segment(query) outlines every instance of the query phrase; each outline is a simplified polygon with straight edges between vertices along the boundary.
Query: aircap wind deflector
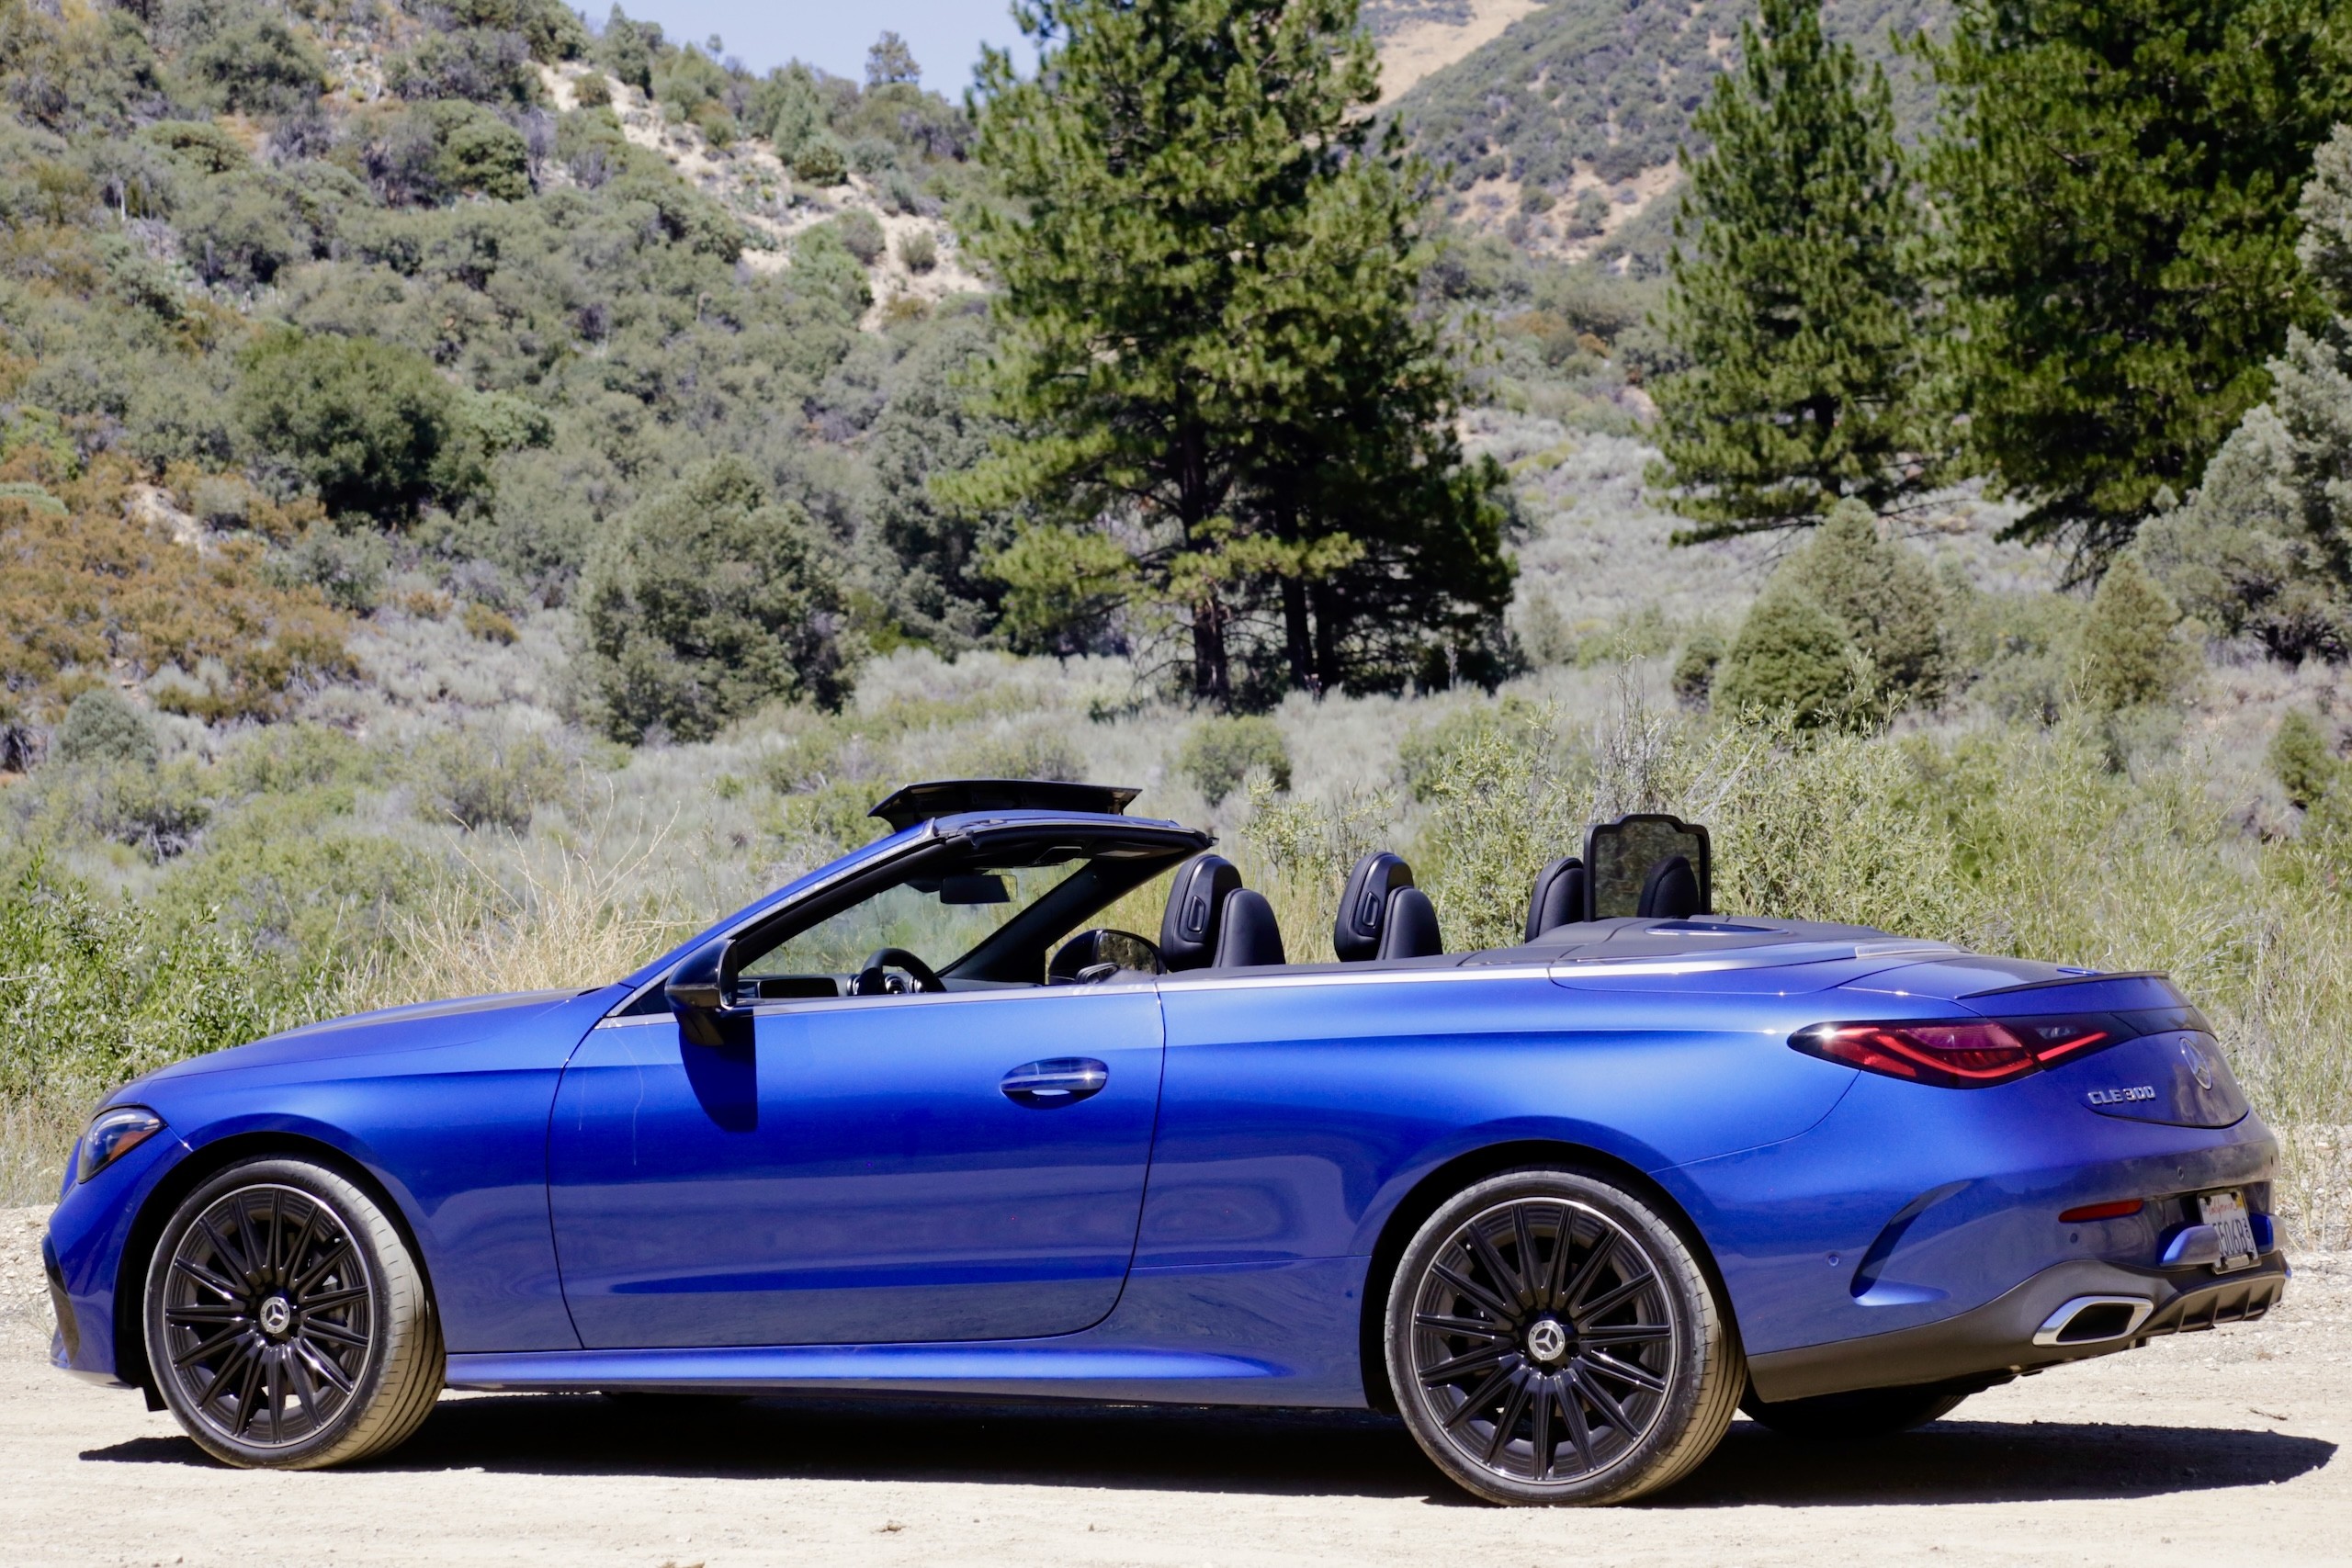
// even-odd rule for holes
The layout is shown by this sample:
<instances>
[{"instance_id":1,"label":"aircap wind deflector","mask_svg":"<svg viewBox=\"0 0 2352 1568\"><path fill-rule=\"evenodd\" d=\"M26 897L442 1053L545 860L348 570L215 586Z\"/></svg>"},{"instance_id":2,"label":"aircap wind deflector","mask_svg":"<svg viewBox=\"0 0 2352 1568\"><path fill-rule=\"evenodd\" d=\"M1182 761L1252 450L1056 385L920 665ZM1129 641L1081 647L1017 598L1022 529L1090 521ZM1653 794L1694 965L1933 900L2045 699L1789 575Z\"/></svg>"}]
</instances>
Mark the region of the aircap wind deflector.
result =
<instances>
[{"instance_id":1,"label":"aircap wind deflector","mask_svg":"<svg viewBox=\"0 0 2352 1568\"><path fill-rule=\"evenodd\" d=\"M1137 788L1039 780L975 780L928 781L901 787L876 805L869 814L898 831L940 816L987 810L1046 810L1097 815L1122 815L1140 792Z\"/></svg>"}]
</instances>

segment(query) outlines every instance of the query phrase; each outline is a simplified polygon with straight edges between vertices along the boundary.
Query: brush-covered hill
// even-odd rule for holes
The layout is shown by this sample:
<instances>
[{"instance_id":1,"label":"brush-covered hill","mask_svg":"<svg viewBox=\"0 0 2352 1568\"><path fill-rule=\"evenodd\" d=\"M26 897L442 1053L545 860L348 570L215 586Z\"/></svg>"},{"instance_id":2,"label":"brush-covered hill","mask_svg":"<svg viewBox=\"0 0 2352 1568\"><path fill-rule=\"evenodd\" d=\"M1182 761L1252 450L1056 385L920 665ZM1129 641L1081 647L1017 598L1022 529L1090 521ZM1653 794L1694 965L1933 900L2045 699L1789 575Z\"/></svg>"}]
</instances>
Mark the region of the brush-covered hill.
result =
<instances>
[{"instance_id":1,"label":"brush-covered hill","mask_svg":"<svg viewBox=\"0 0 2352 1568\"><path fill-rule=\"evenodd\" d=\"M1454 216L1475 230L1498 234L1533 254L1650 265L1662 253L1678 146L1690 142L1690 119L1735 51L1742 23L1755 15L1755 0L1558 0L1521 13L1498 33L1488 33L1506 0L1367 0L1366 16L1389 61L1414 80L1390 109L1447 180ZM1951 14L1951 0L1827 0L1827 30L1887 69L1906 130L1924 123L1930 103L1911 60L1897 55L1891 38L1941 27ZM1447 39L1474 47L1432 71Z\"/></svg>"}]
</instances>

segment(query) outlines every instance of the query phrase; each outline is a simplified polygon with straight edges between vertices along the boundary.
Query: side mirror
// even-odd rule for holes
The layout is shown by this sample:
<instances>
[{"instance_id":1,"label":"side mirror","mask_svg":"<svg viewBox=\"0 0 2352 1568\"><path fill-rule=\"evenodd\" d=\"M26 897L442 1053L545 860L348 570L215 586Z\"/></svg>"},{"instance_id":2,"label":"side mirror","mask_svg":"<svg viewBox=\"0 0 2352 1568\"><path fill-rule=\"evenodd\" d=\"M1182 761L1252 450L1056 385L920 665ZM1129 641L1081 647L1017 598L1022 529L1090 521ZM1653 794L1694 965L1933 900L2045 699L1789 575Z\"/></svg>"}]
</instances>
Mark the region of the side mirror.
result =
<instances>
[{"instance_id":1,"label":"side mirror","mask_svg":"<svg viewBox=\"0 0 2352 1568\"><path fill-rule=\"evenodd\" d=\"M665 984L665 997L679 1024L682 1035L691 1043L717 1049L728 1043L725 1021L744 1016L744 1010L733 1006L734 965L731 939L721 936L692 951L678 965Z\"/></svg>"},{"instance_id":2,"label":"side mirror","mask_svg":"<svg viewBox=\"0 0 2352 1568\"><path fill-rule=\"evenodd\" d=\"M1712 911L1712 865L1708 829L1664 814L1634 814L1589 829L1585 855L1588 908L1585 918L1594 919L1629 916L1681 918Z\"/></svg>"}]
</instances>

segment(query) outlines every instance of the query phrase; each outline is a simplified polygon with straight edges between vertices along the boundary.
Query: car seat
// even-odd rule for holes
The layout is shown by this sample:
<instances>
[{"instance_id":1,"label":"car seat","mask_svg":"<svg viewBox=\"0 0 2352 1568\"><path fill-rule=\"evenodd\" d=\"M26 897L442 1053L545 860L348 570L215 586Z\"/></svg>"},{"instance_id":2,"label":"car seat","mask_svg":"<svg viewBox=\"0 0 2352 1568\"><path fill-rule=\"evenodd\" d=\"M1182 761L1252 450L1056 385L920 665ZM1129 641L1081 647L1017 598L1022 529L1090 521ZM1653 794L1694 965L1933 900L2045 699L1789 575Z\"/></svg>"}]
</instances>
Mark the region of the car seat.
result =
<instances>
[{"instance_id":1,"label":"car seat","mask_svg":"<svg viewBox=\"0 0 2352 1568\"><path fill-rule=\"evenodd\" d=\"M1343 963L1436 956L1444 952L1436 912L1428 897L1415 886L1408 863L1391 852L1373 852L1361 858L1351 874L1342 895L1333 931L1334 953Z\"/></svg>"},{"instance_id":2,"label":"car seat","mask_svg":"<svg viewBox=\"0 0 2352 1568\"><path fill-rule=\"evenodd\" d=\"M1642 918L1685 919L1702 911L1698 877L1688 858L1679 853L1665 858L1653 866L1645 879L1637 904L1637 915Z\"/></svg>"},{"instance_id":3,"label":"car seat","mask_svg":"<svg viewBox=\"0 0 2352 1568\"><path fill-rule=\"evenodd\" d=\"M1170 972L1204 968L1221 969L1281 964L1286 962L1278 920L1264 896L1243 886L1238 868L1222 856L1207 852L1186 863L1178 870L1165 909L1159 945L1162 961Z\"/></svg>"},{"instance_id":4,"label":"car seat","mask_svg":"<svg viewBox=\"0 0 2352 1568\"><path fill-rule=\"evenodd\" d=\"M1544 868L1533 884L1525 929L1525 942L1533 942L1554 929L1585 920L1587 874L1582 858L1572 855L1555 859Z\"/></svg>"}]
</instances>

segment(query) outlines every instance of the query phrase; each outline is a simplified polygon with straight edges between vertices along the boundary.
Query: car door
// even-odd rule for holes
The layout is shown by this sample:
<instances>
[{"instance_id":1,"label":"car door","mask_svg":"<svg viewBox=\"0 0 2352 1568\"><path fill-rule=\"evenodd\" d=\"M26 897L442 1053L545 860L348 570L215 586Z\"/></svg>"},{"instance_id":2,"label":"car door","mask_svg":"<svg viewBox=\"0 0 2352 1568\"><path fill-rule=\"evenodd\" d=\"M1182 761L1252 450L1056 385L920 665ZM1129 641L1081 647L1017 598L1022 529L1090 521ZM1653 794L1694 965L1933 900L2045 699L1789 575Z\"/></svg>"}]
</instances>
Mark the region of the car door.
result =
<instances>
[{"instance_id":1,"label":"car door","mask_svg":"<svg viewBox=\"0 0 2352 1568\"><path fill-rule=\"evenodd\" d=\"M566 1298L584 1346L594 1348L921 1342L1016 1337L1072 1333L1106 1316L1121 1292L1134 1247L1159 1086L1163 1033L1156 989L1136 985L1037 987L786 1001L759 1008L748 1046L712 1049L685 1042L669 1016L611 1020L590 1032L560 1084L550 1133L550 1201Z\"/></svg>"}]
</instances>

